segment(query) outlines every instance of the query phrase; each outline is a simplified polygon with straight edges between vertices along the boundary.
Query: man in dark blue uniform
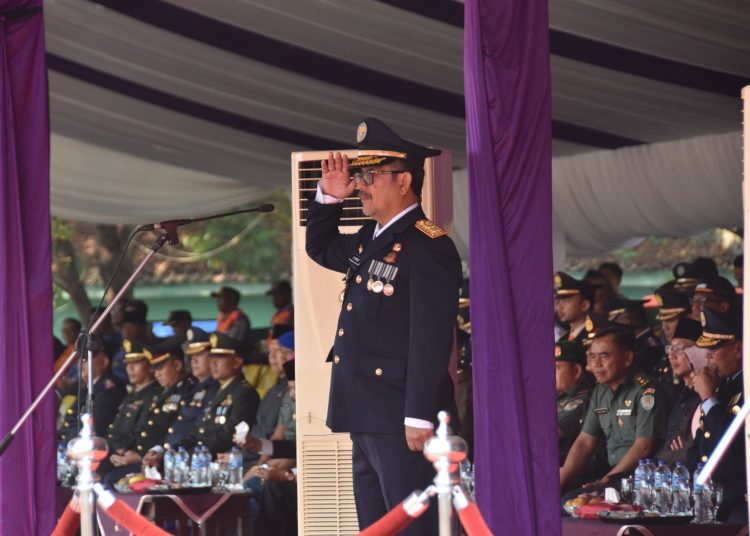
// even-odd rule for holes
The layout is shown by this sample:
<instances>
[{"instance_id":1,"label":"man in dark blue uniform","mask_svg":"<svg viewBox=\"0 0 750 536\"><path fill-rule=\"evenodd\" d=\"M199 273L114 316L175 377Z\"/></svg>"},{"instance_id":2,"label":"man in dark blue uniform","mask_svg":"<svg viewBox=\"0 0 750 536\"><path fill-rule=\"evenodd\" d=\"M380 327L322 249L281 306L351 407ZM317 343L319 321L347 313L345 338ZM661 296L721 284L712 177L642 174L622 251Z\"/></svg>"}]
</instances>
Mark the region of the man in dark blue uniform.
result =
<instances>
[{"instance_id":1,"label":"man in dark blue uniform","mask_svg":"<svg viewBox=\"0 0 750 536\"><path fill-rule=\"evenodd\" d=\"M695 373L694 387L701 399L701 417L693 444L688 453L688 466L694 471L698 462L705 463L743 404L742 319L740 308L736 308L723 313L706 307L701 314L703 329L696 345L709 349L709 366ZM723 522L730 516L743 519L747 519L744 425L732 442L713 474L713 481L724 485L724 495L716 518Z\"/></svg>"},{"instance_id":2,"label":"man in dark blue uniform","mask_svg":"<svg viewBox=\"0 0 750 536\"><path fill-rule=\"evenodd\" d=\"M554 277L554 289L555 311L560 321L569 326L568 331L561 336L570 341L574 340L583 343L586 338L586 330L585 323L593 308L595 292L598 287L587 280L578 280L563 272L557 272Z\"/></svg>"},{"instance_id":3,"label":"man in dark blue uniform","mask_svg":"<svg viewBox=\"0 0 750 536\"><path fill-rule=\"evenodd\" d=\"M315 200L309 203L306 249L311 258L326 268L347 274L342 306L331 356L333 362L327 425L335 432L349 432L352 437L354 489L360 529L371 525L413 491L428 486L435 472L421 454L425 441L432 435L437 413L444 408L456 416L452 381L448 373L462 276L460 258L448 233L426 219L420 204L425 159L441 152L405 141L377 119L365 119L357 128L358 157L351 161L337 153L322 162L322 177ZM357 189L364 214L374 219L354 234L342 234L337 230L345 199ZM436 524L432 512L413 524L405 534L435 534Z\"/></svg>"}]
</instances>

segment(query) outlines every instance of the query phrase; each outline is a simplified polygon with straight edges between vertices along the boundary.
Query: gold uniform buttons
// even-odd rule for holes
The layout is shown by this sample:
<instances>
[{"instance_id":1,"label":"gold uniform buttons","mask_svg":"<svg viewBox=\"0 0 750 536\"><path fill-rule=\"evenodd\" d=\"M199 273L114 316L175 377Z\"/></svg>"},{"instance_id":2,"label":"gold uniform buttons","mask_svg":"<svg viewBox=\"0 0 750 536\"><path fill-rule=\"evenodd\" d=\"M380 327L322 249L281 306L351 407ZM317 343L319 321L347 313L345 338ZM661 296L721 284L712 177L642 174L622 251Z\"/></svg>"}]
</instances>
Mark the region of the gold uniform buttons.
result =
<instances>
[{"instance_id":1,"label":"gold uniform buttons","mask_svg":"<svg viewBox=\"0 0 750 536\"><path fill-rule=\"evenodd\" d=\"M346 307L347 311L351 311L353 308L353 304L350 302L349 302Z\"/></svg>"},{"instance_id":2,"label":"gold uniform buttons","mask_svg":"<svg viewBox=\"0 0 750 536\"><path fill-rule=\"evenodd\" d=\"M137 445L137 450L142 451L143 451L143 446L141 445Z\"/></svg>"},{"instance_id":3,"label":"gold uniform buttons","mask_svg":"<svg viewBox=\"0 0 750 536\"><path fill-rule=\"evenodd\" d=\"M704 438L709 439L711 435L709 431L706 431L704 434Z\"/></svg>"},{"instance_id":4,"label":"gold uniform buttons","mask_svg":"<svg viewBox=\"0 0 750 536\"><path fill-rule=\"evenodd\" d=\"M345 332L346 331L342 328L341 327L338 331L338 335L341 336L343 336Z\"/></svg>"},{"instance_id":5,"label":"gold uniform buttons","mask_svg":"<svg viewBox=\"0 0 750 536\"><path fill-rule=\"evenodd\" d=\"M362 277L361 275L357 275L355 279L356 283L359 284L361 283L363 278Z\"/></svg>"},{"instance_id":6,"label":"gold uniform buttons","mask_svg":"<svg viewBox=\"0 0 750 536\"><path fill-rule=\"evenodd\" d=\"M158 408L154 410L155 415L156 414L159 414L160 412L160 411Z\"/></svg>"},{"instance_id":7,"label":"gold uniform buttons","mask_svg":"<svg viewBox=\"0 0 750 536\"><path fill-rule=\"evenodd\" d=\"M336 355L334 358L334 363L337 364L340 362L340 356Z\"/></svg>"},{"instance_id":8,"label":"gold uniform buttons","mask_svg":"<svg viewBox=\"0 0 750 536\"><path fill-rule=\"evenodd\" d=\"M708 457L709 456L705 455L701 457L701 461L705 463L708 459Z\"/></svg>"},{"instance_id":9,"label":"gold uniform buttons","mask_svg":"<svg viewBox=\"0 0 750 536\"><path fill-rule=\"evenodd\" d=\"M129 412L127 412L126 415L127 418L129 418L133 415Z\"/></svg>"},{"instance_id":10,"label":"gold uniform buttons","mask_svg":"<svg viewBox=\"0 0 750 536\"><path fill-rule=\"evenodd\" d=\"M380 368L376 368L375 370L375 374L378 376L382 376L383 372L384 371Z\"/></svg>"},{"instance_id":11,"label":"gold uniform buttons","mask_svg":"<svg viewBox=\"0 0 750 536\"><path fill-rule=\"evenodd\" d=\"M146 437L147 435L147 434L145 431L140 433L141 437Z\"/></svg>"},{"instance_id":12,"label":"gold uniform buttons","mask_svg":"<svg viewBox=\"0 0 750 536\"><path fill-rule=\"evenodd\" d=\"M154 422L153 420L149 420L148 423L149 426L153 426Z\"/></svg>"},{"instance_id":13,"label":"gold uniform buttons","mask_svg":"<svg viewBox=\"0 0 750 536\"><path fill-rule=\"evenodd\" d=\"M199 427L199 433L203 434L204 432L205 434L205 429L201 427L200 429Z\"/></svg>"},{"instance_id":14,"label":"gold uniform buttons","mask_svg":"<svg viewBox=\"0 0 750 536\"><path fill-rule=\"evenodd\" d=\"M173 432L174 434L174 431L172 427L169 427L168 429L168 433L172 434Z\"/></svg>"}]
</instances>

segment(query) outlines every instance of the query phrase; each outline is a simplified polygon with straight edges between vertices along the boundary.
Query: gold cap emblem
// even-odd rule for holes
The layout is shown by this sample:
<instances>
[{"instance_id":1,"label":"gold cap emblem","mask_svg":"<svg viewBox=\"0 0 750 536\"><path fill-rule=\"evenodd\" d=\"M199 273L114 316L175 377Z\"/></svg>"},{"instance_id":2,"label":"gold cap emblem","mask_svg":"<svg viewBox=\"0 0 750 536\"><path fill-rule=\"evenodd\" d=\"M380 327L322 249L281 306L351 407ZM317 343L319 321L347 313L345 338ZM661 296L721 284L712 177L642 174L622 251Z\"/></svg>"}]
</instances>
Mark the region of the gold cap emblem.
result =
<instances>
[{"instance_id":1,"label":"gold cap emblem","mask_svg":"<svg viewBox=\"0 0 750 536\"><path fill-rule=\"evenodd\" d=\"M127 354L132 352L132 342L128 339L124 339L122 345L123 343L123 348Z\"/></svg>"},{"instance_id":2,"label":"gold cap emblem","mask_svg":"<svg viewBox=\"0 0 750 536\"><path fill-rule=\"evenodd\" d=\"M188 329L186 333L186 336L187 340L192 342L194 339L195 335L193 330L192 329Z\"/></svg>"},{"instance_id":3,"label":"gold cap emblem","mask_svg":"<svg viewBox=\"0 0 750 536\"><path fill-rule=\"evenodd\" d=\"M656 302L659 307L662 307L664 304L662 297L658 294L656 294L655 297Z\"/></svg>"},{"instance_id":4,"label":"gold cap emblem","mask_svg":"<svg viewBox=\"0 0 750 536\"><path fill-rule=\"evenodd\" d=\"M363 142L367 135L367 126L366 122L362 121L358 126L357 130L356 139L357 143L359 143Z\"/></svg>"},{"instance_id":5,"label":"gold cap emblem","mask_svg":"<svg viewBox=\"0 0 750 536\"><path fill-rule=\"evenodd\" d=\"M559 345L555 345L555 357L557 358L561 356L562 354L562 350L560 346Z\"/></svg>"},{"instance_id":6,"label":"gold cap emblem","mask_svg":"<svg viewBox=\"0 0 750 536\"><path fill-rule=\"evenodd\" d=\"M217 334L213 333L210 336L210 343L212 348L216 348L218 344L218 338Z\"/></svg>"},{"instance_id":7,"label":"gold cap emblem","mask_svg":"<svg viewBox=\"0 0 750 536\"><path fill-rule=\"evenodd\" d=\"M701 312L700 317L701 324L704 328L705 327L707 323L706 318L704 312Z\"/></svg>"},{"instance_id":8,"label":"gold cap emblem","mask_svg":"<svg viewBox=\"0 0 750 536\"><path fill-rule=\"evenodd\" d=\"M560 288L562 285L562 279L560 275L559 274L555 274L554 279L554 287L556 290Z\"/></svg>"}]
</instances>

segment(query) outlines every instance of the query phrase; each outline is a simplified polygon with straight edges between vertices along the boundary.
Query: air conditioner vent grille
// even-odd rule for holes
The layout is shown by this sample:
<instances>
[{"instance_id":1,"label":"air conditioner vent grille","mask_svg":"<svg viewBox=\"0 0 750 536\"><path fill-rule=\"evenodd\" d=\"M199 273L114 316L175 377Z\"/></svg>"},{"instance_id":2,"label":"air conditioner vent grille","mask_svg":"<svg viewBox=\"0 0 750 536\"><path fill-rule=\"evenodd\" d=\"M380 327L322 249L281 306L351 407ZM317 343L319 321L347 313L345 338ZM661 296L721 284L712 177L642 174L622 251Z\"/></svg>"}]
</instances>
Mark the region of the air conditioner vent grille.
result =
<instances>
[{"instance_id":1,"label":"air conditioner vent grille","mask_svg":"<svg viewBox=\"0 0 750 536\"><path fill-rule=\"evenodd\" d=\"M299 161L298 166L297 177L300 195L299 196L299 206L300 226L307 226L307 211L308 199L314 197L318 182L322 175L319 160L310 160L308 161ZM357 197L349 197L344 202L344 214L340 221L340 226L360 226L369 221L369 218L362 213L361 204Z\"/></svg>"}]
</instances>

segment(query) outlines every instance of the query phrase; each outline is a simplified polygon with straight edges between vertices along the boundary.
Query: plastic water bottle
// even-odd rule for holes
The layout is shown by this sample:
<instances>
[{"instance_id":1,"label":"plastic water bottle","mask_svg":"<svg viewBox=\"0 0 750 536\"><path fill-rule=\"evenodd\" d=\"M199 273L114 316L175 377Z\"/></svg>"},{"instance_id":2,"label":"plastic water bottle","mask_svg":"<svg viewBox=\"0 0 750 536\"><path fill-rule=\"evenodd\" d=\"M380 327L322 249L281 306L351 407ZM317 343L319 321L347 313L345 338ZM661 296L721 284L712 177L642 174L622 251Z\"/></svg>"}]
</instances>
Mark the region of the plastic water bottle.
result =
<instances>
[{"instance_id":1,"label":"plastic water bottle","mask_svg":"<svg viewBox=\"0 0 750 536\"><path fill-rule=\"evenodd\" d=\"M647 470L647 459L640 459L634 473L634 497L633 504L643 507L643 500L642 489Z\"/></svg>"},{"instance_id":2,"label":"plastic water bottle","mask_svg":"<svg viewBox=\"0 0 750 536\"><path fill-rule=\"evenodd\" d=\"M228 459L229 477L229 488L241 488L243 475L242 470L242 455L238 447L233 446Z\"/></svg>"},{"instance_id":3,"label":"plastic water bottle","mask_svg":"<svg viewBox=\"0 0 750 536\"><path fill-rule=\"evenodd\" d=\"M678 461L672 474L672 514L681 515L686 515L690 513L690 474L683 462Z\"/></svg>"},{"instance_id":4,"label":"plastic water bottle","mask_svg":"<svg viewBox=\"0 0 750 536\"><path fill-rule=\"evenodd\" d=\"M65 444L61 442L58 445L56 453L57 475L57 480L63 483L67 480L68 474L68 466L69 466L66 448Z\"/></svg>"},{"instance_id":5,"label":"plastic water bottle","mask_svg":"<svg viewBox=\"0 0 750 536\"><path fill-rule=\"evenodd\" d=\"M190 482L197 486L201 486L200 478L201 474L201 447L199 446L194 449L190 462Z\"/></svg>"},{"instance_id":6,"label":"plastic water bottle","mask_svg":"<svg viewBox=\"0 0 750 536\"><path fill-rule=\"evenodd\" d=\"M654 512L654 508L655 488L654 484L656 467L652 459L646 459L645 470L642 483L641 484L641 493L643 511Z\"/></svg>"},{"instance_id":7,"label":"plastic water bottle","mask_svg":"<svg viewBox=\"0 0 750 536\"><path fill-rule=\"evenodd\" d=\"M206 446L199 447L194 455L198 457L197 471L196 484L202 486L210 485L209 474L210 454Z\"/></svg>"},{"instance_id":8,"label":"plastic water bottle","mask_svg":"<svg viewBox=\"0 0 750 536\"><path fill-rule=\"evenodd\" d=\"M190 456L184 447L179 447L175 460L174 479L175 483L179 485L185 484L189 482L189 462Z\"/></svg>"},{"instance_id":9,"label":"plastic water bottle","mask_svg":"<svg viewBox=\"0 0 750 536\"><path fill-rule=\"evenodd\" d=\"M712 482L710 478L702 485L698 483L698 477L703 467L703 463L698 463L693 479L694 521L697 523L705 523L711 521L711 495L713 487Z\"/></svg>"},{"instance_id":10,"label":"plastic water bottle","mask_svg":"<svg viewBox=\"0 0 750 536\"><path fill-rule=\"evenodd\" d=\"M176 455L175 451L171 447L165 451L164 456L164 480L170 483L175 482L175 467Z\"/></svg>"},{"instance_id":11,"label":"plastic water bottle","mask_svg":"<svg viewBox=\"0 0 750 536\"><path fill-rule=\"evenodd\" d=\"M671 512L671 502L672 498L671 487L672 474L668 465L662 460L660 460L654 474L654 488L655 502L654 507L660 514L665 515Z\"/></svg>"}]
</instances>

